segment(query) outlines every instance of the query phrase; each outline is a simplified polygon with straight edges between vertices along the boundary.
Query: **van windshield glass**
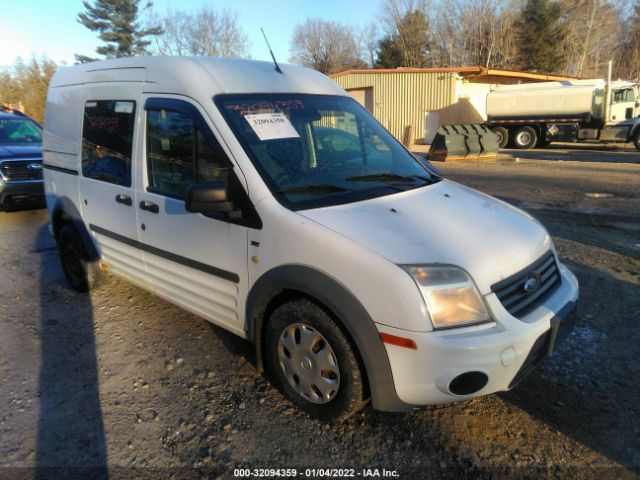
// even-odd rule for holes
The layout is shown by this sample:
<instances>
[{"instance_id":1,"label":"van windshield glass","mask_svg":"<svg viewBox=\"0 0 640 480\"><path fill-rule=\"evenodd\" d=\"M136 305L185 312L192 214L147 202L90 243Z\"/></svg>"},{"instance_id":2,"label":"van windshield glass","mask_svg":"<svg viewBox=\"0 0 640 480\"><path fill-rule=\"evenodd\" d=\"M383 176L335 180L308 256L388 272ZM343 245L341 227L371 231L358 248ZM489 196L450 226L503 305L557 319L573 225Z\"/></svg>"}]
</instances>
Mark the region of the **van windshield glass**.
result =
<instances>
[{"instance_id":1,"label":"van windshield glass","mask_svg":"<svg viewBox=\"0 0 640 480\"><path fill-rule=\"evenodd\" d=\"M337 96L275 94L226 96L216 96L216 103L270 189L281 202L292 209L312 208L349 202L386 195L426 186L441 179L426 162L422 163L412 155L363 108L354 99Z\"/></svg>"}]
</instances>

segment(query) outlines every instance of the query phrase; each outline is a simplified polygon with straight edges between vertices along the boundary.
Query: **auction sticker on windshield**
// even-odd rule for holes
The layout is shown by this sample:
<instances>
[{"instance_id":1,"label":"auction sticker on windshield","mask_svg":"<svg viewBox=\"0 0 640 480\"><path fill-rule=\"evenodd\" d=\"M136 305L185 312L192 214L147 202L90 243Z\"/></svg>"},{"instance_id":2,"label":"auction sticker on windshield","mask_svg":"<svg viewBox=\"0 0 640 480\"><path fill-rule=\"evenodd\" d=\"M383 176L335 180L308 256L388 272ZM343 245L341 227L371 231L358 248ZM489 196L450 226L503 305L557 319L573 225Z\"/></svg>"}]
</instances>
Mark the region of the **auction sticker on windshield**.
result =
<instances>
[{"instance_id":1,"label":"auction sticker on windshield","mask_svg":"<svg viewBox=\"0 0 640 480\"><path fill-rule=\"evenodd\" d=\"M262 113L260 114L249 114L244 117L248 122L261 141L278 139L293 138L299 138L299 135L287 117L282 113Z\"/></svg>"}]
</instances>

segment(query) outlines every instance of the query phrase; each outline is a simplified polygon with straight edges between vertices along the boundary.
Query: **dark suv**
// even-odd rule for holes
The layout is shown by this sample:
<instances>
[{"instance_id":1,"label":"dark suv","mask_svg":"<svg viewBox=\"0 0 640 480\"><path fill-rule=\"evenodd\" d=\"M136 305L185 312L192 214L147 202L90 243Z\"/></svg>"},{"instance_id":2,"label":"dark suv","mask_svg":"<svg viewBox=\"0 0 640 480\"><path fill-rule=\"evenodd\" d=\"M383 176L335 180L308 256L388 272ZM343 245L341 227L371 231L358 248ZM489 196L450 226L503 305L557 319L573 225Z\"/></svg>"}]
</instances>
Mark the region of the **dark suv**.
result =
<instances>
[{"instance_id":1,"label":"dark suv","mask_svg":"<svg viewBox=\"0 0 640 480\"><path fill-rule=\"evenodd\" d=\"M42 170L42 129L38 123L20 112L2 109L0 113L0 210L11 210L21 208L44 207L44 188Z\"/></svg>"}]
</instances>

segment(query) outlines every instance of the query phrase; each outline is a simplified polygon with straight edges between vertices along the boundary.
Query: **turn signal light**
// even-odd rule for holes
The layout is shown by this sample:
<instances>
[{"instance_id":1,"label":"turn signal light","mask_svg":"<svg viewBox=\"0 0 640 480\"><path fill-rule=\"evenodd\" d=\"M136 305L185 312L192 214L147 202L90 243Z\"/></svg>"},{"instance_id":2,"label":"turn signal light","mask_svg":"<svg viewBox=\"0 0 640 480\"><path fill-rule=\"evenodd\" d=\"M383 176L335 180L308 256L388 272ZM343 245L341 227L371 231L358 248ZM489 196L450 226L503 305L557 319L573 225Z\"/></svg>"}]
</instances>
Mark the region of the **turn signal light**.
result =
<instances>
[{"instance_id":1,"label":"turn signal light","mask_svg":"<svg viewBox=\"0 0 640 480\"><path fill-rule=\"evenodd\" d=\"M380 336L383 342L389 344L407 348L417 350L417 345L415 341L411 339L397 336L385 333L380 333Z\"/></svg>"}]
</instances>

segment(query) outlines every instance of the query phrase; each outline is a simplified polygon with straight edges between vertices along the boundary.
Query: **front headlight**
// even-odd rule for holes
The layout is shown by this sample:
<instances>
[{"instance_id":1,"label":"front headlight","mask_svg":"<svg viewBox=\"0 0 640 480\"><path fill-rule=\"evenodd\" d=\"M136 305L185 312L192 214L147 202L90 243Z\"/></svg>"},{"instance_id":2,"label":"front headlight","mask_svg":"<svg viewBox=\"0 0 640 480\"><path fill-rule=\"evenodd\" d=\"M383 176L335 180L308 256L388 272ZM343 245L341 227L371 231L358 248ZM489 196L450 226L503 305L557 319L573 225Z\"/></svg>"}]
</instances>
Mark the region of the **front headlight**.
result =
<instances>
[{"instance_id":1,"label":"front headlight","mask_svg":"<svg viewBox=\"0 0 640 480\"><path fill-rule=\"evenodd\" d=\"M455 327L487 322L492 320L473 281L465 271L459 268L450 266L402 266L411 275L421 292L424 299L433 324L434 328L444 328Z\"/></svg>"}]
</instances>

